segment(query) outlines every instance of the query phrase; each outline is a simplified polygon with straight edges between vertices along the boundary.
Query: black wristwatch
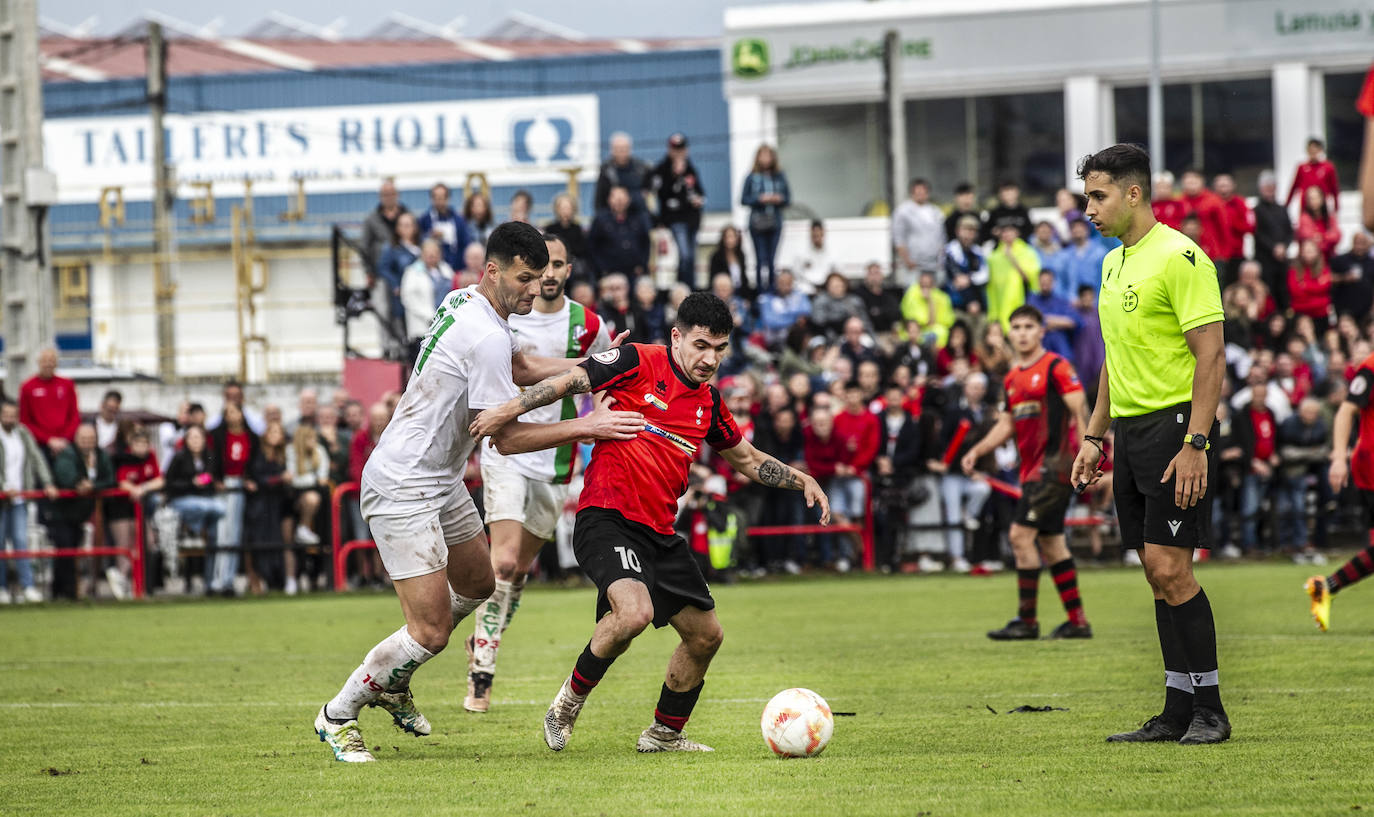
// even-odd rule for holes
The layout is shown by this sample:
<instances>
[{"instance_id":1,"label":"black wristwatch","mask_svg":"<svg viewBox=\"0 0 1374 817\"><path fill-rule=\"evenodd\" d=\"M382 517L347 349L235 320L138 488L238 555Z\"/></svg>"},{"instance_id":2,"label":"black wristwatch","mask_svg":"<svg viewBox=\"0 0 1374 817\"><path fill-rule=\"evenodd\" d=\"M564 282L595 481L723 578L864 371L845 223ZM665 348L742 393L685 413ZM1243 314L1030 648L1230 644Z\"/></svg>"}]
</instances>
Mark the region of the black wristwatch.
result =
<instances>
[{"instance_id":1,"label":"black wristwatch","mask_svg":"<svg viewBox=\"0 0 1374 817\"><path fill-rule=\"evenodd\" d=\"M1184 435L1184 443L1190 445L1200 451L1205 451L1210 449L1210 443L1208 439L1205 435L1198 433L1190 433Z\"/></svg>"}]
</instances>

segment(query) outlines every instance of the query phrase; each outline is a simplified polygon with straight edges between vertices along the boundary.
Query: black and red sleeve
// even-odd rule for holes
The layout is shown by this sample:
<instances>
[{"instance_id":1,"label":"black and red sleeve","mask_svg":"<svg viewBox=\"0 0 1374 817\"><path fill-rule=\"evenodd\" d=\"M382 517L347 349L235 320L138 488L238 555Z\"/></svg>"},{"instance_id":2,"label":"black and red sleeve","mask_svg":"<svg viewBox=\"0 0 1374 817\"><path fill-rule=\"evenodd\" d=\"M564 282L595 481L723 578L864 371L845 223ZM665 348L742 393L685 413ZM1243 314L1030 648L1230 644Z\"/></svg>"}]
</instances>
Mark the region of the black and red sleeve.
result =
<instances>
[{"instance_id":1,"label":"black and red sleeve","mask_svg":"<svg viewBox=\"0 0 1374 817\"><path fill-rule=\"evenodd\" d=\"M732 414L724 403L720 394L714 386L710 386L712 405L711 423L705 438L706 443L717 451L730 449L737 445L742 439L742 435Z\"/></svg>"},{"instance_id":2,"label":"black and red sleeve","mask_svg":"<svg viewBox=\"0 0 1374 817\"><path fill-rule=\"evenodd\" d=\"M1349 385L1346 400L1363 409L1369 406L1371 386L1374 386L1374 370L1362 365L1356 373Z\"/></svg>"},{"instance_id":3,"label":"black and red sleeve","mask_svg":"<svg viewBox=\"0 0 1374 817\"><path fill-rule=\"evenodd\" d=\"M587 371L593 392L609 389L626 382L631 379L638 373L641 363L637 344L628 344L612 348L589 357L579 364Z\"/></svg>"}]
</instances>

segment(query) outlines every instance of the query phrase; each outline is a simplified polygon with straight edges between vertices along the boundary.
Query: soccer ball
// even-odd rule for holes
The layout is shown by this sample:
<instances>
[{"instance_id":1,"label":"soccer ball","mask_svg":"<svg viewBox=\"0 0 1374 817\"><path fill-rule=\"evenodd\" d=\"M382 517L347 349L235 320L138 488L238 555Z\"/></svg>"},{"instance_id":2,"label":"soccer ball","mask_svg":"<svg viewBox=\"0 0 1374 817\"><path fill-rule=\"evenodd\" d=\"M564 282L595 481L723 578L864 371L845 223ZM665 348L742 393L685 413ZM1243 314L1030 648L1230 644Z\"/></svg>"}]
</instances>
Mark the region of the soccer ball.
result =
<instances>
[{"instance_id":1,"label":"soccer ball","mask_svg":"<svg viewBox=\"0 0 1374 817\"><path fill-rule=\"evenodd\" d=\"M820 754L832 736L834 724L832 712L826 701L813 691L802 688L793 688L782 691L772 698L764 709L761 720L762 735L766 744L775 754L786 757L810 757Z\"/></svg>"}]
</instances>

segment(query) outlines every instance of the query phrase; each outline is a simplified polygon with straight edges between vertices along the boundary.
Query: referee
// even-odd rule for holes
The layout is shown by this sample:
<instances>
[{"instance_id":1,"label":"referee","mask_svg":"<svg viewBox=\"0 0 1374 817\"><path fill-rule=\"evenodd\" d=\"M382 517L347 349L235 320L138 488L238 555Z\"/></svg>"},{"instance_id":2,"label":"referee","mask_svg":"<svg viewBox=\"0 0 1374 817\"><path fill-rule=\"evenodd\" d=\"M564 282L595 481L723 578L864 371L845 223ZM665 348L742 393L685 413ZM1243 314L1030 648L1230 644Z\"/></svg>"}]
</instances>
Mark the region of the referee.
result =
<instances>
[{"instance_id":1,"label":"referee","mask_svg":"<svg viewBox=\"0 0 1374 817\"><path fill-rule=\"evenodd\" d=\"M1220 699L1215 627L1211 605L1191 570L1194 548L1210 548L1211 495L1208 476L1216 461L1208 438L1216 434L1215 416L1225 370L1220 291L1214 265L1191 239L1155 220L1150 206L1150 157L1139 146L1119 144L1083 158L1078 167L1088 200L1085 216L1104 234L1124 242L1103 260L1099 313L1106 354L1096 405L1072 470L1075 485L1095 482L1100 476L1102 435L1116 421L1114 498L1124 547L1138 549L1155 601L1155 617L1166 677L1165 708L1137 730L1109 736L1108 742L1176 741L1183 744L1215 744L1229 739L1231 728Z\"/></svg>"}]
</instances>

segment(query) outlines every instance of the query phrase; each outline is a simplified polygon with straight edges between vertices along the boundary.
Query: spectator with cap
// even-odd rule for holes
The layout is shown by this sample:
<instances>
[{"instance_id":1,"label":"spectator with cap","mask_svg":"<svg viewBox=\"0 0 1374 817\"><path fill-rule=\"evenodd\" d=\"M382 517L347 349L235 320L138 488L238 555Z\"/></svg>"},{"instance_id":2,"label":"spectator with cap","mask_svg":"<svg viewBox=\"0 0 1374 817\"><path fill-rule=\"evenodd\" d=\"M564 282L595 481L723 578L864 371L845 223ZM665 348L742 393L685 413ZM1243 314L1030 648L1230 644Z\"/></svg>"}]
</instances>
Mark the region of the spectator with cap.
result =
<instances>
[{"instance_id":1,"label":"spectator with cap","mask_svg":"<svg viewBox=\"0 0 1374 817\"><path fill-rule=\"evenodd\" d=\"M430 190L431 207L419 218L418 225L420 237L437 239L441 244L443 260L453 269L462 265L461 252L472 240L472 235L464 218L450 206L450 190L444 183L436 183Z\"/></svg>"},{"instance_id":2,"label":"spectator with cap","mask_svg":"<svg viewBox=\"0 0 1374 817\"><path fill-rule=\"evenodd\" d=\"M378 276L378 268L385 248L397 241L396 227L399 216L409 211L401 201L393 177L383 178L379 191L379 200L377 206L369 212L363 223L362 242L367 268L369 288Z\"/></svg>"},{"instance_id":3,"label":"spectator with cap","mask_svg":"<svg viewBox=\"0 0 1374 817\"><path fill-rule=\"evenodd\" d=\"M557 237L566 247L573 276L587 278L587 272L583 269L588 253L586 234L578 218L576 200L569 193L560 193L553 199L553 209L554 219L544 226L544 233Z\"/></svg>"},{"instance_id":4,"label":"spectator with cap","mask_svg":"<svg viewBox=\"0 0 1374 817\"><path fill-rule=\"evenodd\" d=\"M1281 309L1287 309L1289 302L1286 283L1290 246L1294 238L1294 227L1285 206L1276 201L1276 177L1272 170L1263 170L1258 179L1258 198L1253 212L1254 222L1254 257L1261 264L1264 281L1275 296Z\"/></svg>"},{"instance_id":5,"label":"spectator with cap","mask_svg":"<svg viewBox=\"0 0 1374 817\"><path fill-rule=\"evenodd\" d=\"M688 154L688 139L683 133L675 132L668 138L667 153L650 175L649 188L656 196L659 208L658 221L671 231L677 246L679 259L678 280L696 289L696 271L697 237L706 196L699 174Z\"/></svg>"},{"instance_id":6,"label":"spectator with cap","mask_svg":"<svg viewBox=\"0 0 1374 817\"><path fill-rule=\"evenodd\" d=\"M489 196L479 190L469 194L465 200L462 213L464 221L467 223L473 243L479 243L484 249L488 237L497 225Z\"/></svg>"},{"instance_id":7,"label":"spectator with cap","mask_svg":"<svg viewBox=\"0 0 1374 817\"><path fill-rule=\"evenodd\" d=\"M897 288L887 284L882 265L875 261L870 261L866 267L863 284L857 288L856 293L864 304L869 324L873 331L881 334L894 331L902 321L900 301L903 293Z\"/></svg>"},{"instance_id":8,"label":"spectator with cap","mask_svg":"<svg viewBox=\"0 0 1374 817\"><path fill-rule=\"evenodd\" d=\"M650 237L646 221L632 212L630 190L618 185L609 190L606 209L598 212L593 221L588 237L588 258L594 278L598 279L611 273L620 273L633 280L644 274L649 267Z\"/></svg>"},{"instance_id":9,"label":"spectator with cap","mask_svg":"<svg viewBox=\"0 0 1374 817\"><path fill-rule=\"evenodd\" d=\"M791 260L791 268L796 276L796 282L801 289L814 298L825 286L830 274L837 271L837 263L826 243L826 231L824 222L814 218L810 223L808 244Z\"/></svg>"},{"instance_id":10,"label":"spectator with cap","mask_svg":"<svg viewBox=\"0 0 1374 817\"><path fill-rule=\"evenodd\" d=\"M1335 165L1325 156L1323 140L1313 136L1307 143L1308 160L1295 168L1294 177L1284 203L1285 209L1290 206L1295 196L1305 196L1308 189L1314 187L1320 190L1324 202L1329 199L1332 211L1339 212L1339 180Z\"/></svg>"},{"instance_id":11,"label":"spectator with cap","mask_svg":"<svg viewBox=\"0 0 1374 817\"><path fill-rule=\"evenodd\" d=\"M962 182L953 189L954 201L951 211L945 220L945 242L954 241L957 237L957 229L962 220L967 217L971 217L981 225L980 213L976 204L976 194L974 186L967 182Z\"/></svg>"},{"instance_id":12,"label":"spectator with cap","mask_svg":"<svg viewBox=\"0 0 1374 817\"><path fill-rule=\"evenodd\" d=\"M46 347L39 352L37 360L38 373L21 384L18 397L20 421L46 450L50 460L69 445L80 423L75 382L57 375L58 356L56 348Z\"/></svg>"},{"instance_id":13,"label":"spectator with cap","mask_svg":"<svg viewBox=\"0 0 1374 817\"><path fill-rule=\"evenodd\" d=\"M122 404L122 394L117 390L110 389L104 394L98 411L93 421L97 434L97 445L108 453L114 453L118 440L118 435L120 424L120 411Z\"/></svg>"},{"instance_id":14,"label":"spectator with cap","mask_svg":"<svg viewBox=\"0 0 1374 817\"><path fill-rule=\"evenodd\" d=\"M643 222L647 231L648 225L647 210L644 198L644 190L649 186L652 170L648 163L633 155L633 143L631 137L622 130L611 134L609 141L610 155L600 168L593 199L594 211L598 216L611 207L610 200L612 188L622 187L627 193L626 211L634 218Z\"/></svg>"},{"instance_id":15,"label":"spectator with cap","mask_svg":"<svg viewBox=\"0 0 1374 817\"><path fill-rule=\"evenodd\" d=\"M1028 208L1020 201L1020 187L1014 180L1004 180L999 186L997 192L997 203L985 213L983 220L984 228L983 241L998 239L997 228L1009 224L1014 225L1018 231L1018 235L1024 239L1031 236L1033 227Z\"/></svg>"},{"instance_id":16,"label":"spectator with cap","mask_svg":"<svg viewBox=\"0 0 1374 817\"><path fill-rule=\"evenodd\" d=\"M18 405L0 396L0 549L4 548L7 540L17 554L28 549L28 507L25 499L6 495L42 489L50 499L55 499L57 489L46 458L33 434L19 422ZM30 559L14 559L20 585L20 599L30 602L42 602L43 594L36 588ZM8 572L9 560L0 560L0 604L8 604L12 599L9 591Z\"/></svg>"},{"instance_id":17,"label":"spectator with cap","mask_svg":"<svg viewBox=\"0 0 1374 817\"><path fill-rule=\"evenodd\" d=\"M783 229L783 214L791 201L790 190L787 179L780 166L776 150L772 146L765 144L757 148L751 169L743 185L741 204L750 208L748 227L755 252L757 287L760 292L772 291L774 285L776 257Z\"/></svg>"},{"instance_id":18,"label":"spectator with cap","mask_svg":"<svg viewBox=\"0 0 1374 817\"><path fill-rule=\"evenodd\" d=\"M899 259L899 266L895 276L897 284L901 286L913 286L919 271L929 269L939 275L940 252L945 243L944 214L930 200L930 184L925 178L914 178L909 185L909 197L898 205L892 216L892 240Z\"/></svg>"},{"instance_id":19,"label":"spectator with cap","mask_svg":"<svg viewBox=\"0 0 1374 817\"><path fill-rule=\"evenodd\" d=\"M949 294L953 308L965 312L986 313L986 288L989 274L985 256L977 241L982 224L975 216L966 215L961 217L955 228L955 237L945 245L942 255L946 290Z\"/></svg>"}]
</instances>

